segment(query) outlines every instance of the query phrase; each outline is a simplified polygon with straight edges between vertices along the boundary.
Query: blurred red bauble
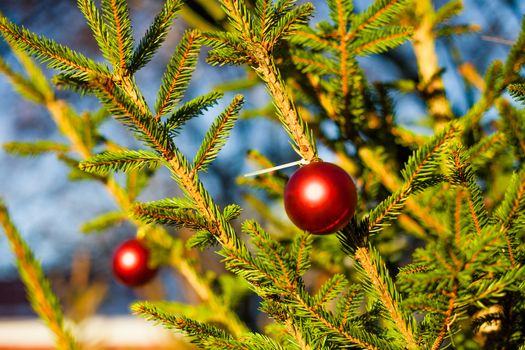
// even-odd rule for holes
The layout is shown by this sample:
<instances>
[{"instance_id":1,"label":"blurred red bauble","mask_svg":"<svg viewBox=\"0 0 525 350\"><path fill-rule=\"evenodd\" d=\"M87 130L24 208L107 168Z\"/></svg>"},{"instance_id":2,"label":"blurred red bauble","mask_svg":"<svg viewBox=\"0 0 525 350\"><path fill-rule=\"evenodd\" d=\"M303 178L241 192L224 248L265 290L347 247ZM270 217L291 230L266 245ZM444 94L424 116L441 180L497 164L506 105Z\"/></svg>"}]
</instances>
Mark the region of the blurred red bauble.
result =
<instances>
[{"instance_id":1,"label":"blurred red bauble","mask_svg":"<svg viewBox=\"0 0 525 350\"><path fill-rule=\"evenodd\" d=\"M341 168L334 164L326 162L313 162L298 169L290 178L285 188L284 195L284 204L286 212L291 221L299 228L315 234L326 234L339 231L349 222L355 211L357 202L357 194L356 187L351 177Z\"/></svg>"},{"instance_id":2,"label":"blurred red bauble","mask_svg":"<svg viewBox=\"0 0 525 350\"><path fill-rule=\"evenodd\" d=\"M113 257L113 272L117 279L126 286L133 287L142 285L150 281L157 274L157 269L153 269L148 266L149 255L149 251L138 239L131 239L122 243L115 251Z\"/></svg>"}]
</instances>

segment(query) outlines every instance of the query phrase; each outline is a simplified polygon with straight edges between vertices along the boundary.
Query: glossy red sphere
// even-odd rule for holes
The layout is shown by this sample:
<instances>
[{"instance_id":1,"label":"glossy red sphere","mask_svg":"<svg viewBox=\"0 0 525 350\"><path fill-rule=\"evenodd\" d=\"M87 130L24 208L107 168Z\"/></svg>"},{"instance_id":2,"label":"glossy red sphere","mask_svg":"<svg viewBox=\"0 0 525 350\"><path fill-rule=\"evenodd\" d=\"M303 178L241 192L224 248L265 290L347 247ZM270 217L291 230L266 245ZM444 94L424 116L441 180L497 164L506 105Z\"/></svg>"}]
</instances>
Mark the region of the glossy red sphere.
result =
<instances>
[{"instance_id":1,"label":"glossy red sphere","mask_svg":"<svg viewBox=\"0 0 525 350\"><path fill-rule=\"evenodd\" d=\"M355 212L357 200L357 194L356 187L351 177L341 168L334 164L326 162L313 162L298 169L290 178L285 188L284 197L284 204L287 215L297 227L315 234L326 234L336 232L343 228L349 221Z\"/></svg>"},{"instance_id":2,"label":"glossy red sphere","mask_svg":"<svg viewBox=\"0 0 525 350\"><path fill-rule=\"evenodd\" d=\"M120 282L127 286L133 287L142 285L150 281L157 274L157 269L153 269L148 266L149 255L149 251L138 239L131 239L122 243L115 251L113 257L113 272Z\"/></svg>"}]
</instances>

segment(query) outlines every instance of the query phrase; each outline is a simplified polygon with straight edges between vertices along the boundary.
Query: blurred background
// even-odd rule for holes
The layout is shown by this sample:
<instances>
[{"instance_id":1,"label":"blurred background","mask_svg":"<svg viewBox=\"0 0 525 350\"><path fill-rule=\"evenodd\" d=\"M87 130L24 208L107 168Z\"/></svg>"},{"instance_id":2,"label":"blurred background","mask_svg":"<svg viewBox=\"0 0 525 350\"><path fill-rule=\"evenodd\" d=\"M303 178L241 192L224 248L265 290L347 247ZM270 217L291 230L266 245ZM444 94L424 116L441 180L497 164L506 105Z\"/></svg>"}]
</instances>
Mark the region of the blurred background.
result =
<instances>
[{"instance_id":1,"label":"blurred background","mask_svg":"<svg viewBox=\"0 0 525 350\"><path fill-rule=\"evenodd\" d=\"M69 182L67 168L53 155L25 158L12 157L0 149L0 194L6 201L16 224L50 277L69 314L81 319L91 315L116 316L129 314L128 305L137 298L146 297L188 301L192 300L177 275L168 270L162 270L158 281L143 289L130 289L115 282L111 272L111 254L120 241L135 236L134 227L125 223L108 232L86 235L79 231L82 223L98 214L114 209L114 202L97 182ZM245 189L236 184L236 178L254 167L245 160L248 149L257 149L277 164L297 160L281 127L256 111L269 105L270 100L263 86L255 85L247 89L227 92L220 105L212 109L203 117L189 123L178 139L178 144L185 153L194 155L211 120L226 106L235 94L241 92L246 96L245 115L235 127L231 138L204 178L205 184L219 204L242 203ZM468 62L482 74L492 60L505 57L510 45L517 36L525 9L525 2L521 0L464 0L465 9L462 15L453 19L453 23L478 25L480 31L459 36L441 38L437 44L440 63L446 70L443 76L455 115L462 115L475 100L478 92L466 82L463 73ZM74 0L0 0L0 11L14 22L68 45L90 57L101 59L97 46ZM46 110L27 101L14 92L5 77L0 76L0 145L13 140L26 141L40 139L63 140ZM182 33L187 26L198 26L208 29L222 24L221 19L210 17L202 6L203 1L190 0L159 53L149 65L138 73L137 79L148 101L152 106L166 64ZM28 303L5 237L0 235L0 319L12 320L34 315ZM400 78L417 79L417 69L411 48L408 43L386 55L370 57L360 60L370 82L395 80ZM204 51L186 99L220 88L232 87L231 82L245 79L248 71L241 67L211 67L204 62ZM425 112L424 105L416 94L395 96L398 121L419 132L429 131L418 120ZM136 36L141 36L161 6L161 0L130 0L131 16ZM139 200L147 201L174 195L178 190L167 172L160 170ZM122 144L132 148L140 147L123 127L111 121L104 124L103 133ZM73 92L59 91L58 97L65 99L79 112L98 109L98 103L93 97L81 97ZM14 67L19 67L6 44L0 41L0 55ZM313 22L327 18L327 9L323 1L313 1L317 11ZM356 9L363 9L372 2L367 0L355 0ZM0 322L0 349L4 335L12 332ZM322 148L320 156L329 160L332 155ZM437 8L447 1L434 1ZM248 206L245 215L251 216ZM54 73L46 70L50 78Z\"/></svg>"}]
</instances>

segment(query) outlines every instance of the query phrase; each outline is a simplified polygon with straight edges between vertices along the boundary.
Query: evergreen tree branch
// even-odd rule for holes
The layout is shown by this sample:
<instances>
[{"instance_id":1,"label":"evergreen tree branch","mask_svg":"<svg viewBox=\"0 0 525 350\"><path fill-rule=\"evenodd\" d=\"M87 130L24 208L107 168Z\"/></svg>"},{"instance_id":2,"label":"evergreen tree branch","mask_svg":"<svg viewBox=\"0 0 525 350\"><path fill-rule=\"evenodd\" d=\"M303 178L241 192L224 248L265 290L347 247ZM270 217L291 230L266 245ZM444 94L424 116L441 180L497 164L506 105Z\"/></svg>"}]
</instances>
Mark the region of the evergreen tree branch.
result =
<instances>
[{"instance_id":1,"label":"evergreen tree branch","mask_svg":"<svg viewBox=\"0 0 525 350\"><path fill-rule=\"evenodd\" d=\"M82 224L80 230L84 233L100 232L106 230L111 227L126 221L128 217L127 213L120 211L111 211L98 216Z\"/></svg>"},{"instance_id":2,"label":"evergreen tree branch","mask_svg":"<svg viewBox=\"0 0 525 350\"><path fill-rule=\"evenodd\" d=\"M406 6L412 2L404 0L379 0L374 3L364 12L359 14L354 20L352 24L352 27L347 34L347 40L349 40L360 34L360 32L366 29L375 29L383 25L394 15L398 13Z\"/></svg>"},{"instance_id":3,"label":"evergreen tree branch","mask_svg":"<svg viewBox=\"0 0 525 350\"><path fill-rule=\"evenodd\" d=\"M297 153L308 162L314 161L318 159L314 138L305 121L300 117L275 64L273 57L270 53L271 49L267 42L262 42L254 35L257 31L252 17L243 1L221 0L220 2L230 19L237 33L227 35L211 33L206 35L208 38L207 43L216 48L211 53L216 63L231 63L233 52L230 47L235 47L238 54L243 55L239 58L242 63L249 62L265 83L277 109L281 122L295 144ZM272 40L276 42L278 38L295 30L295 26L304 22L311 11L310 7L300 7L297 11L291 10L291 3L286 3L275 4L276 15L280 16L272 23L276 28Z\"/></svg>"},{"instance_id":4,"label":"evergreen tree branch","mask_svg":"<svg viewBox=\"0 0 525 350\"><path fill-rule=\"evenodd\" d=\"M372 170L376 173L382 183L390 192L394 193L400 189L403 185L403 181L399 177L394 174L392 169L388 169L383 161L368 148L363 147L359 149L360 159ZM439 236L445 235L447 229L445 225L434 217L428 207L422 205L414 197L409 197L406 202L406 207L414 217L418 218L422 225ZM398 220L402 220L402 216L400 216Z\"/></svg>"},{"instance_id":5,"label":"evergreen tree branch","mask_svg":"<svg viewBox=\"0 0 525 350\"><path fill-rule=\"evenodd\" d=\"M44 79L42 84L31 86L35 93L47 96L44 103L51 117L61 132L71 143L71 151L78 153L84 160L93 157L91 141L84 137L78 121L78 117L75 113L64 101L56 99L48 82ZM208 281L204 280L182 254L173 254L170 262L181 274L206 305L209 305L212 310L223 315L231 330L238 336L245 333L248 329L232 309L224 304L213 290ZM129 213L132 208L131 198L112 176L107 175L102 183L108 192L114 199L122 212ZM20 53L24 67L30 75L31 81L42 81L38 78L43 74L24 53ZM127 218L141 230L155 231L162 237L171 237L160 225L146 226L141 222L132 218ZM168 0L166 4L174 5L173 1ZM221 97L215 94L216 99ZM189 109L195 113L199 112Z\"/></svg>"},{"instance_id":6,"label":"evergreen tree branch","mask_svg":"<svg viewBox=\"0 0 525 350\"><path fill-rule=\"evenodd\" d=\"M42 36L39 36L22 27L15 25L2 15L0 15L0 31L6 40L12 45L25 50L32 55L35 56L50 67L81 77L88 75L99 76L97 75L108 76L109 74L107 68L100 65L89 59L81 54Z\"/></svg>"},{"instance_id":7,"label":"evergreen tree branch","mask_svg":"<svg viewBox=\"0 0 525 350\"><path fill-rule=\"evenodd\" d=\"M3 146L4 150L9 153L14 154L21 156L32 156L50 152L57 153L67 153L70 147L64 144L46 140L41 141L31 142L15 142L5 143Z\"/></svg>"},{"instance_id":8,"label":"evergreen tree branch","mask_svg":"<svg viewBox=\"0 0 525 350\"><path fill-rule=\"evenodd\" d=\"M516 157L521 161L525 160L525 125L524 127L525 116L522 112L513 107L508 101L501 99L495 104L503 120L503 129L504 133L508 138L508 143L513 147Z\"/></svg>"},{"instance_id":9,"label":"evergreen tree branch","mask_svg":"<svg viewBox=\"0 0 525 350\"><path fill-rule=\"evenodd\" d=\"M28 99L36 103L42 103L46 98L37 87L34 86L34 82L24 76L13 71L11 67L0 56L0 73L4 74L11 82L15 90L19 92L23 96Z\"/></svg>"},{"instance_id":10,"label":"evergreen tree branch","mask_svg":"<svg viewBox=\"0 0 525 350\"><path fill-rule=\"evenodd\" d=\"M346 108L348 101L348 95L350 86L348 82L348 46L347 27L347 23L344 14L343 0L337 0L337 19L338 17L337 25L338 35L340 40L338 49L340 53L340 65L341 87L341 93Z\"/></svg>"},{"instance_id":11,"label":"evergreen tree branch","mask_svg":"<svg viewBox=\"0 0 525 350\"><path fill-rule=\"evenodd\" d=\"M113 65L118 76L124 76L127 71L127 64L131 57L133 49L133 38L131 24L129 16L128 6L126 0L102 0L102 8L104 17L108 23L109 45L111 57L110 61Z\"/></svg>"},{"instance_id":12,"label":"evergreen tree branch","mask_svg":"<svg viewBox=\"0 0 525 350\"><path fill-rule=\"evenodd\" d=\"M79 168L84 171L101 175L105 175L111 171L117 171L128 172L146 167L153 168L157 167L160 163L161 160L156 153L151 151L137 150L127 150L115 152L107 151L99 154L84 161L79 164Z\"/></svg>"},{"instance_id":13,"label":"evergreen tree branch","mask_svg":"<svg viewBox=\"0 0 525 350\"><path fill-rule=\"evenodd\" d=\"M108 61L112 62L112 57L110 41L110 35L100 13L93 0L77 0L77 5L83 14L87 21L93 33L93 35L103 55Z\"/></svg>"},{"instance_id":14,"label":"evergreen tree branch","mask_svg":"<svg viewBox=\"0 0 525 350\"><path fill-rule=\"evenodd\" d=\"M165 39L176 15L183 5L183 1L179 0L166 0L161 10L156 16L153 22L135 49L128 65L128 71L130 75L137 71L148 63Z\"/></svg>"},{"instance_id":15,"label":"evergreen tree branch","mask_svg":"<svg viewBox=\"0 0 525 350\"><path fill-rule=\"evenodd\" d=\"M11 220L7 209L1 198L0 201L0 225L2 226L14 255L15 255L20 276L26 287L26 291L29 299L34 310L54 334L57 349L66 350L77 349L78 345L68 329L64 325L63 314L58 300L52 289L50 282L45 276L40 264L34 256L27 244L23 239Z\"/></svg>"},{"instance_id":16,"label":"evergreen tree branch","mask_svg":"<svg viewBox=\"0 0 525 350\"><path fill-rule=\"evenodd\" d=\"M167 119L165 124L171 136L174 137L178 134L180 127L187 121L193 118L200 116L212 106L217 104L217 101L225 95L221 92L213 91L205 95L197 97L185 103L181 106Z\"/></svg>"},{"instance_id":17,"label":"evergreen tree branch","mask_svg":"<svg viewBox=\"0 0 525 350\"><path fill-rule=\"evenodd\" d=\"M258 294L265 299L274 295L284 293L288 295L296 310L301 312L302 317L312 317L320 328L347 342L361 346L366 349L379 349L365 337L360 337L352 332L359 332L351 327L343 329L334 322L320 304L318 299L316 303L309 298L298 284L298 276L294 275L295 266L290 266L288 258L280 246L267 235L257 223L250 221L244 224L244 229L254 237L254 242L262 255L256 259L249 254L244 246L236 251L223 248L220 254L225 257L226 267L231 271L243 277L254 286ZM301 328L290 333L299 341L308 334L307 330ZM287 311L283 316L282 323L293 322L294 312ZM274 268L267 268L263 264L272 264ZM269 271L279 271L278 275Z\"/></svg>"},{"instance_id":18,"label":"evergreen tree branch","mask_svg":"<svg viewBox=\"0 0 525 350\"><path fill-rule=\"evenodd\" d=\"M522 84L512 84L508 86L508 90L511 96L517 101L523 104L525 103L525 84L520 83Z\"/></svg>"},{"instance_id":19,"label":"evergreen tree branch","mask_svg":"<svg viewBox=\"0 0 525 350\"><path fill-rule=\"evenodd\" d=\"M205 345L214 345L220 348L229 349L235 349L236 347L231 343L233 340L226 332L218 328L190 320L184 317L175 316L165 312L159 308L147 302L140 302L132 305L131 308L132 312L150 321L154 321L160 324L167 329L178 329L186 332L191 336L196 338L198 344ZM249 348L241 345L241 349L249 349ZM205 340L209 340L206 343L200 342Z\"/></svg>"},{"instance_id":20,"label":"evergreen tree branch","mask_svg":"<svg viewBox=\"0 0 525 350\"><path fill-rule=\"evenodd\" d=\"M457 128L456 124L452 124L445 129L428 143L413 154L407 163L403 172L405 181L402 187L381 203L370 213L370 220L368 224L368 232L379 232L385 225L385 221L389 220L398 215L409 195L413 192L418 181L424 181L435 168L435 164L431 160L441 147L456 134Z\"/></svg>"},{"instance_id":21,"label":"evergreen tree branch","mask_svg":"<svg viewBox=\"0 0 525 350\"><path fill-rule=\"evenodd\" d=\"M478 235L480 235L482 230L489 222L489 217L484 204L482 194L476 182L476 178L472 168L469 164L466 163L466 154L465 154L459 150L453 150L451 157L451 166L454 170L451 179L452 183L464 186L467 190L467 201L471 217L472 217L475 229Z\"/></svg>"},{"instance_id":22,"label":"evergreen tree branch","mask_svg":"<svg viewBox=\"0 0 525 350\"><path fill-rule=\"evenodd\" d=\"M166 69L159 92L156 104L156 113L155 118L158 122L162 115L169 114L182 97L187 88L190 79L196 65L201 44L199 40L200 35L196 30L191 30L186 33L180 42Z\"/></svg>"},{"instance_id":23,"label":"evergreen tree branch","mask_svg":"<svg viewBox=\"0 0 525 350\"><path fill-rule=\"evenodd\" d=\"M273 58L263 48L259 48L254 53L257 64L256 70L266 84L272 98L279 113L280 120L297 147L296 151L300 154L302 158L308 162L314 161L318 158L317 151L314 139L305 121L299 116L296 108L293 102L290 98L285 86L275 65Z\"/></svg>"},{"instance_id":24,"label":"evergreen tree branch","mask_svg":"<svg viewBox=\"0 0 525 350\"><path fill-rule=\"evenodd\" d=\"M443 320L443 323L440 329L437 337L432 345L431 350L436 350L440 349L445 337L446 333L450 328L452 322L451 318L453 313L455 309L455 303L457 298L458 288L458 284L455 279L453 288L451 293L449 293L449 301L448 308L445 313L445 316Z\"/></svg>"},{"instance_id":25,"label":"evergreen tree branch","mask_svg":"<svg viewBox=\"0 0 525 350\"><path fill-rule=\"evenodd\" d=\"M205 171L207 164L211 163L216 158L218 153L225 143L228 137L230 132L234 125L241 107L242 107L244 100L242 96L238 95L233 100L226 110L217 118L208 131L193 161L193 167L192 172L195 173L198 171Z\"/></svg>"},{"instance_id":26,"label":"evergreen tree branch","mask_svg":"<svg viewBox=\"0 0 525 350\"><path fill-rule=\"evenodd\" d=\"M400 308L397 293L394 286L387 273L386 269L382 268L382 269L377 266L378 262L372 255L369 248L363 247L358 247L355 253L355 257L368 276L381 301L387 309L392 320L393 326L404 336L404 343L408 349L417 349L417 343L413 333L412 325L410 321L408 321L408 316L403 314Z\"/></svg>"},{"instance_id":27,"label":"evergreen tree branch","mask_svg":"<svg viewBox=\"0 0 525 350\"><path fill-rule=\"evenodd\" d=\"M507 245L510 260L513 267L516 266L516 260L512 245L513 239L509 236L509 232L516 224L516 222L525 210L525 168L522 168L519 172L515 173L512 178L503 200L499 207L496 210L496 214L500 222L500 227L499 231L504 235Z\"/></svg>"}]
</instances>

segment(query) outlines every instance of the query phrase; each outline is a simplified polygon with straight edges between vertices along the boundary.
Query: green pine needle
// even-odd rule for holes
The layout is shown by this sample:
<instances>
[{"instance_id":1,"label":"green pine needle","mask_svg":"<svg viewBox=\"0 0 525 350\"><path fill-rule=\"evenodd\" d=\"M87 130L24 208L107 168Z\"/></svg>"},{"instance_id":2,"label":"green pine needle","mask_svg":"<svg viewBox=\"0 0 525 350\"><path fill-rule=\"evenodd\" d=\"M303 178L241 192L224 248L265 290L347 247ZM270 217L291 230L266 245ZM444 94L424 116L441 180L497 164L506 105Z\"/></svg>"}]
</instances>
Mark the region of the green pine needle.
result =
<instances>
[{"instance_id":1,"label":"green pine needle","mask_svg":"<svg viewBox=\"0 0 525 350\"><path fill-rule=\"evenodd\" d=\"M127 220L128 218L127 214L123 212L119 211L112 211L100 215L82 224L80 230L84 233L90 233L101 232L109 229Z\"/></svg>"},{"instance_id":2,"label":"green pine needle","mask_svg":"<svg viewBox=\"0 0 525 350\"><path fill-rule=\"evenodd\" d=\"M216 232L216 228L209 224L203 216L195 210L193 203L187 199L171 198L173 199L165 199L151 202L135 204L132 210L134 217L146 223L152 223L170 225L181 227L187 227L196 230L206 230L213 233Z\"/></svg>"},{"instance_id":3,"label":"green pine needle","mask_svg":"<svg viewBox=\"0 0 525 350\"><path fill-rule=\"evenodd\" d=\"M127 71L127 65L132 55L134 42L128 7L126 0L102 0L101 4L103 16L105 20L108 34L108 40L110 57L110 61L119 75L124 75Z\"/></svg>"},{"instance_id":4,"label":"green pine needle","mask_svg":"<svg viewBox=\"0 0 525 350\"><path fill-rule=\"evenodd\" d=\"M162 115L170 114L177 104L182 98L188 87L192 74L195 69L201 45L200 34L194 30L186 32L178 45L165 71L159 91L155 107L157 121Z\"/></svg>"},{"instance_id":5,"label":"green pine needle","mask_svg":"<svg viewBox=\"0 0 525 350\"><path fill-rule=\"evenodd\" d=\"M348 286L348 282L345 276L341 274L334 274L323 284L317 293L313 298L314 307L316 308L321 306L325 306L339 296Z\"/></svg>"},{"instance_id":6,"label":"green pine needle","mask_svg":"<svg viewBox=\"0 0 525 350\"><path fill-rule=\"evenodd\" d=\"M105 59L111 62L113 57L112 52L110 41L110 34L107 26L104 22L102 15L95 4L94 0L77 0L77 5L83 14L86 19L88 24L92 31L94 37Z\"/></svg>"},{"instance_id":7,"label":"green pine needle","mask_svg":"<svg viewBox=\"0 0 525 350\"><path fill-rule=\"evenodd\" d=\"M327 0L329 11L329 16L333 23L349 23L352 21L354 8L352 0Z\"/></svg>"},{"instance_id":8,"label":"green pine needle","mask_svg":"<svg viewBox=\"0 0 525 350\"><path fill-rule=\"evenodd\" d=\"M521 83L516 83L518 84L512 84L508 86L508 90L511 95L514 99L522 104L525 104L525 84Z\"/></svg>"},{"instance_id":9,"label":"green pine needle","mask_svg":"<svg viewBox=\"0 0 525 350\"><path fill-rule=\"evenodd\" d=\"M242 349L251 350L252 348L245 343L241 341L234 340L230 335L223 330L211 325L192 320L183 316L177 316L167 312L159 307L147 302L138 302L131 306L132 312L148 320L159 324L168 329L177 329L182 331L190 337L193 343L202 346L207 349Z\"/></svg>"},{"instance_id":10,"label":"green pine needle","mask_svg":"<svg viewBox=\"0 0 525 350\"><path fill-rule=\"evenodd\" d=\"M421 191L435 185L440 178L436 176L439 163L435 156L449 140L455 137L457 132L458 126L452 123L439 134L423 146L413 153L405 165L402 174L405 182L402 188L384 200L370 212L369 219L369 232L373 233L381 230L400 214L409 195L413 192Z\"/></svg>"},{"instance_id":11,"label":"green pine needle","mask_svg":"<svg viewBox=\"0 0 525 350\"><path fill-rule=\"evenodd\" d=\"M368 7L365 11L355 16L350 31L350 35L352 36L359 31L364 30L378 29L390 23L394 17L403 11L408 6L412 4L412 0L375 0L373 4Z\"/></svg>"},{"instance_id":12,"label":"green pine needle","mask_svg":"<svg viewBox=\"0 0 525 350\"><path fill-rule=\"evenodd\" d=\"M350 45L351 49L355 55L366 56L372 54L378 54L387 51L400 45L406 41L411 36L413 32L412 28L408 27L394 26L385 26L381 28L367 33Z\"/></svg>"},{"instance_id":13,"label":"green pine needle","mask_svg":"<svg viewBox=\"0 0 525 350\"><path fill-rule=\"evenodd\" d=\"M160 47L165 40L176 15L183 5L183 1L179 0L166 0L160 12L159 12L134 51L128 65L128 70L129 74L132 74L147 64L152 58L155 53Z\"/></svg>"},{"instance_id":14,"label":"green pine needle","mask_svg":"<svg viewBox=\"0 0 525 350\"><path fill-rule=\"evenodd\" d=\"M69 146L64 144L52 141L46 140L31 142L10 142L3 145L4 150L9 153L20 156L31 156L40 155L46 153L66 153L70 150Z\"/></svg>"},{"instance_id":15,"label":"green pine needle","mask_svg":"<svg viewBox=\"0 0 525 350\"><path fill-rule=\"evenodd\" d=\"M450 19L458 15L462 12L464 8L462 0L451 0L446 3L438 9L435 13L433 17L433 27L439 24L446 22Z\"/></svg>"},{"instance_id":16,"label":"green pine needle","mask_svg":"<svg viewBox=\"0 0 525 350\"><path fill-rule=\"evenodd\" d=\"M79 164L80 169L87 172L100 175L106 175L110 172L127 172L148 167L149 168L154 168L160 165L161 159L155 152L142 150L124 150L122 151L106 151L84 161Z\"/></svg>"},{"instance_id":17,"label":"green pine needle","mask_svg":"<svg viewBox=\"0 0 525 350\"><path fill-rule=\"evenodd\" d=\"M222 147L224 146L235 123L238 117L239 112L244 102L244 98L240 95L235 97L229 106L219 116L210 127L193 161L193 167L194 171L206 171L207 165L214 161Z\"/></svg>"},{"instance_id":18,"label":"green pine needle","mask_svg":"<svg viewBox=\"0 0 525 350\"><path fill-rule=\"evenodd\" d=\"M45 37L36 35L23 27L18 26L9 21L6 17L0 15L0 32L10 44L23 50L36 57L43 63L47 63L49 67L68 73L76 77L85 77L88 75L97 75L108 76L109 72L107 68L94 62L94 61L71 49Z\"/></svg>"}]
</instances>

